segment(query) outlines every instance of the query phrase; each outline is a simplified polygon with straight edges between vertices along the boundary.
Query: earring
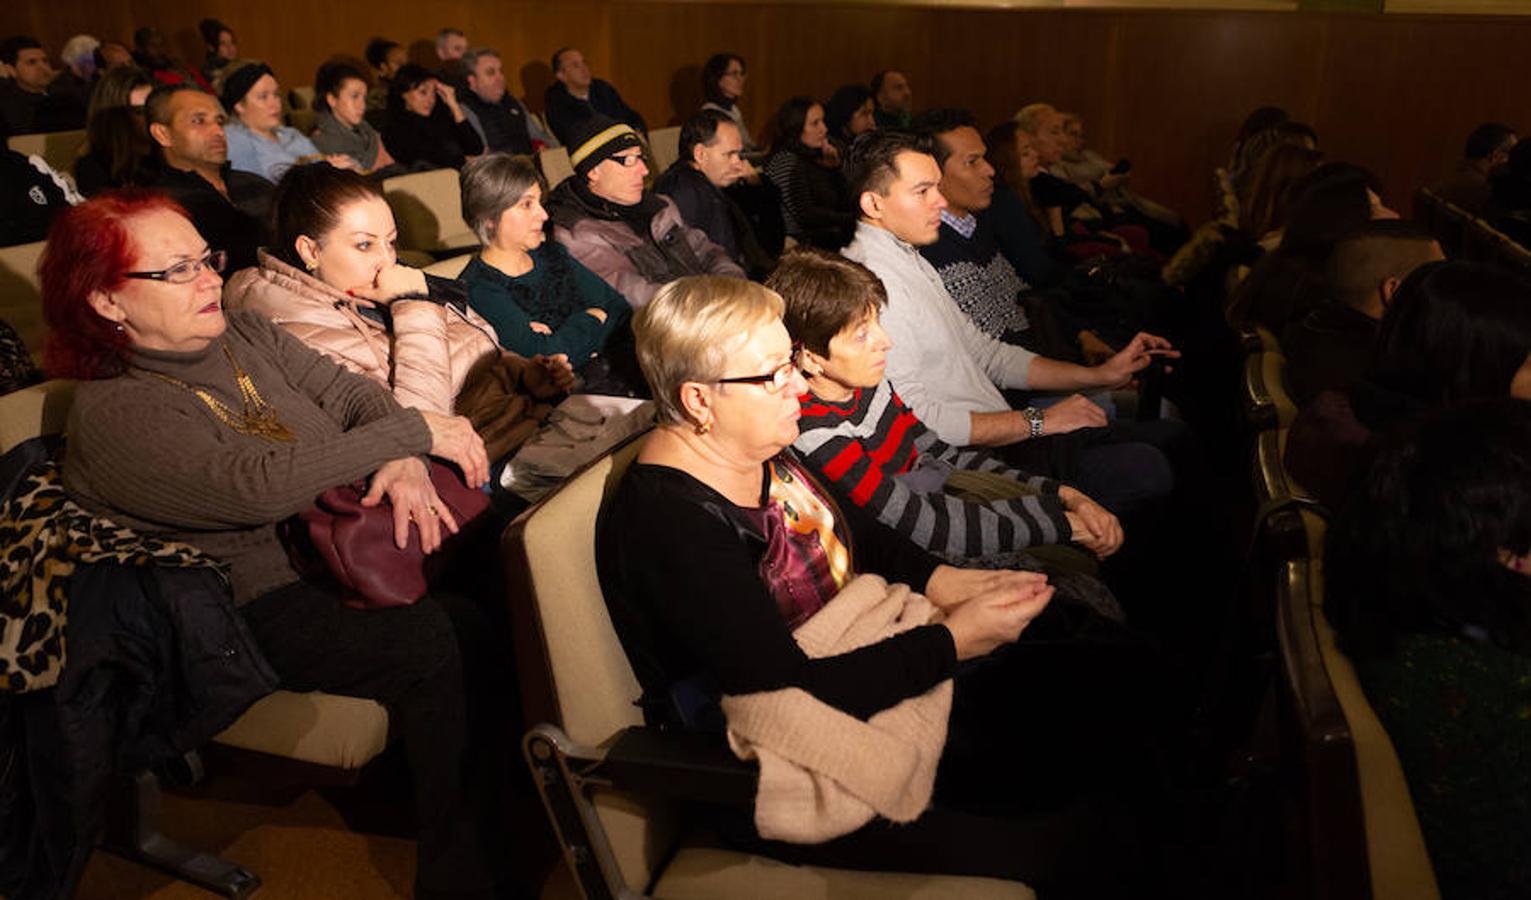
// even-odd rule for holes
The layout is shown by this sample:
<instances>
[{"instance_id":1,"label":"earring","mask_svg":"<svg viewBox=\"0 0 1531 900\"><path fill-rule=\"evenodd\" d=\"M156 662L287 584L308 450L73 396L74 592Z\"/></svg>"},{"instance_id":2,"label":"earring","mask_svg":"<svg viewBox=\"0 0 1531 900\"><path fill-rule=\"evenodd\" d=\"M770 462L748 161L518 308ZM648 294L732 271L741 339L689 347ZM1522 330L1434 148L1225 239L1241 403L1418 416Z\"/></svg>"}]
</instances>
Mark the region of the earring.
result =
<instances>
[{"instance_id":1,"label":"earring","mask_svg":"<svg viewBox=\"0 0 1531 900\"><path fill-rule=\"evenodd\" d=\"M308 272L312 273L317 271L319 267L319 264L317 260L313 260L305 263L305 267Z\"/></svg>"},{"instance_id":2,"label":"earring","mask_svg":"<svg viewBox=\"0 0 1531 900\"><path fill-rule=\"evenodd\" d=\"M126 333L125 326L120 322L116 322L118 323L114 323L114 329L117 334L122 335Z\"/></svg>"},{"instance_id":3,"label":"earring","mask_svg":"<svg viewBox=\"0 0 1531 900\"><path fill-rule=\"evenodd\" d=\"M705 435L710 432L712 425L710 422L705 422L694 426L695 433L699 435Z\"/></svg>"}]
</instances>

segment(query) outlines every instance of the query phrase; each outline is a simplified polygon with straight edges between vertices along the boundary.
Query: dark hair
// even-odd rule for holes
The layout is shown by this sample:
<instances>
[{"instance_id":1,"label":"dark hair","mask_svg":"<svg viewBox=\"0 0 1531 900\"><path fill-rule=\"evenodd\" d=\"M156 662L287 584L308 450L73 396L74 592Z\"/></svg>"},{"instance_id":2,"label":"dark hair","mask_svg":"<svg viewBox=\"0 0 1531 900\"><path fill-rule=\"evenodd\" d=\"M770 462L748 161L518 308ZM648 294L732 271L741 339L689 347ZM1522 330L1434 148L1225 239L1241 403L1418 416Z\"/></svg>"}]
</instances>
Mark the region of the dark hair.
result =
<instances>
[{"instance_id":1,"label":"dark hair","mask_svg":"<svg viewBox=\"0 0 1531 900\"><path fill-rule=\"evenodd\" d=\"M437 74L415 63L406 63L398 69L389 83L388 102L390 113L403 109L403 95L427 81L437 79Z\"/></svg>"},{"instance_id":2,"label":"dark hair","mask_svg":"<svg viewBox=\"0 0 1531 900\"><path fill-rule=\"evenodd\" d=\"M144 163L152 157L155 146L147 132L140 110L127 106L115 106L98 109L90 116L87 123L85 151L106 169L109 185L124 185L135 179Z\"/></svg>"},{"instance_id":3,"label":"dark hair","mask_svg":"<svg viewBox=\"0 0 1531 900\"><path fill-rule=\"evenodd\" d=\"M386 64L388 55L391 50L400 46L398 43L382 37L375 37L368 42L364 51L364 56L367 62L375 68L380 68Z\"/></svg>"},{"instance_id":4,"label":"dark hair","mask_svg":"<svg viewBox=\"0 0 1531 900\"><path fill-rule=\"evenodd\" d=\"M1434 238L1414 224L1403 220L1375 220L1365 224L1337 242L1330 254L1325 275L1330 300L1355 308L1361 307L1384 280L1391 278L1403 279L1415 268L1427 262L1425 257Z\"/></svg>"},{"instance_id":5,"label":"dark hair","mask_svg":"<svg viewBox=\"0 0 1531 900\"><path fill-rule=\"evenodd\" d=\"M368 77L348 62L330 61L322 64L315 74L313 108L320 113L329 111L327 96L340 90L347 81L358 80L365 85L369 84Z\"/></svg>"},{"instance_id":6,"label":"dark hair","mask_svg":"<svg viewBox=\"0 0 1531 900\"><path fill-rule=\"evenodd\" d=\"M1012 119L1003 122L990 129L985 136L986 151L985 158L995 170L997 179L1019 196L1028 213L1041 227L1044 234L1051 234L1051 226L1043 213L1037 206L1032 196L1029 181L1023 175L1020 160L1016 151L1016 135L1021 130L1020 125Z\"/></svg>"},{"instance_id":7,"label":"dark hair","mask_svg":"<svg viewBox=\"0 0 1531 900\"><path fill-rule=\"evenodd\" d=\"M828 358L830 340L871 312L887 304L886 290L881 280L863 265L838 254L812 247L797 247L784 252L776 268L765 282L765 286L777 292L784 301L783 321L792 339L816 354Z\"/></svg>"},{"instance_id":8,"label":"dark hair","mask_svg":"<svg viewBox=\"0 0 1531 900\"><path fill-rule=\"evenodd\" d=\"M858 84L850 84L838 88L830 97L825 106L826 124L831 136L843 141L853 139L848 133L850 121L854 114L873 96L866 86Z\"/></svg>"},{"instance_id":9,"label":"dark hair","mask_svg":"<svg viewBox=\"0 0 1531 900\"><path fill-rule=\"evenodd\" d=\"M1531 402L1503 398L1490 402L1470 404L1437 414L1383 448L1349 500L1327 538L1325 610L1347 653L1360 659L1390 654L1399 635L1414 633L1475 637L1523 654L1531 647L1531 577L1508 569L1499 558L1502 550L1520 557L1531 551Z\"/></svg>"},{"instance_id":10,"label":"dark hair","mask_svg":"<svg viewBox=\"0 0 1531 900\"><path fill-rule=\"evenodd\" d=\"M874 97L879 93L887 77L891 74L898 72L900 70L886 69L877 72L872 78L869 85L870 94Z\"/></svg>"},{"instance_id":11,"label":"dark hair","mask_svg":"<svg viewBox=\"0 0 1531 900\"><path fill-rule=\"evenodd\" d=\"M1315 129L1304 123L1293 120L1288 120L1275 125L1270 129L1281 143L1294 143L1311 142L1316 149L1319 143L1319 137Z\"/></svg>"},{"instance_id":12,"label":"dark hair","mask_svg":"<svg viewBox=\"0 0 1531 900\"><path fill-rule=\"evenodd\" d=\"M211 49L216 49L220 42L221 34L226 31L233 35L233 30L216 18L203 18L198 25L198 29L206 45Z\"/></svg>"},{"instance_id":13,"label":"dark hair","mask_svg":"<svg viewBox=\"0 0 1531 900\"><path fill-rule=\"evenodd\" d=\"M734 100L724 95L718 84L732 62L736 61L747 70L744 58L734 53L724 52L715 54L708 58L701 69L701 82L704 100L729 109L734 105Z\"/></svg>"},{"instance_id":14,"label":"dark hair","mask_svg":"<svg viewBox=\"0 0 1531 900\"><path fill-rule=\"evenodd\" d=\"M135 30L133 34L134 49L140 51L145 50L151 39L160 35L159 30L151 26L142 26Z\"/></svg>"},{"instance_id":15,"label":"dark hair","mask_svg":"<svg viewBox=\"0 0 1531 900\"><path fill-rule=\"evenodd\" d=\"M34 37L19 35L0 40L0 62L13 66L18 62L20 51L28 49L42 49L42 46Z\"/></svg>"},{"instance_id":16,"label":"dark hair","mask_svg":"<svg viewBox=\"0 0 1531 900\"><path fill-rule=\"evenodd\" d=\"M690 164L693 160L693 150L697 145L710 146L715 139L718 127L725 124L737 126L734 120L725 114L713 109L704 109L691 116L681 127L678 144L678 161Z\"/></svg>"},{"instance_id":17,"label":"dark hair","mask_svg":"<svg viewBox=\"0 0 1531 900\"><path fill-rule=\"evenodd\" d=\"M1384 315L1366 381L1434 408L1505 396L1516 373L1531 354L1531 280L1509 270L1489 264L1453 261L1422 265L1403 281Z\"/></svg>"},{"instance_id":18,"label":"dark hair","mask_svg":"<svg viewBox=\"0 0 1531 900\"><path fill-rule=\"evenodd\" d=\"M1470 160L1485 160L1517 134L1515 130L1501 123L1490 122L1479 125L1468 135L1463 156Z\"/></svg>"},{"instance_id":19,"label":"dark hair","mask_svg":"<svg viewBox=\"0 0 1531 900\"><path fill-rule=\"evenodd\" d=\"M569 46L558 48L552 55L550 61L551 68L556 75L559 69L562 55L576 48Z\"/></svg>"},{"instance_id":20,"label":"dark hair","mask_svg":"<svg viewBox=\"0 0 1531 900\"><path fill-rule=\"evenodd\" d=\"M1294 188L1324 160L1321 152L1295 144L1282 143L1270 148L1255 166L1249 193L1240 212L1240 228L1249 238L1257 240L1265 234L1283 227Z\"/></svg>"},{"instance_id":21,"label":"dark hair","mask_svg":"<svg viewBox=\"0 0 1531 900\"><path fill-rule=\"evenodd\" d=\"M1287 220L1279 252L1282 256L1322 267L1335 242L1370 220L1372 213L1367 191L1383 195L1381 181L1367 169L1351 163L1332 162L1321 165L1292 185L1288 193Z\"/></svg>"},{"instance_id":22,"label":"dark hair","mask_svg":"<svg viewBox=\"0 0 1531 900\"><path fill-rule=\"evenodd\" d=\"M171 99L178 93L189 91L206 94L195 82L183 82L176 84L156 84L145 101L145 118L148 125L158 124L171 125L171 119L168 109ZM219 98L213 97L216 102Z\"/></svg>"},{"instance_id":23,"label":"dark hair","mask_svg":"<svg viewBox=\"0 0 1531 900\"><path fill-rule=\"evenodd\" d=\"M293 165L279 180L272 197L272 231L275 241L270 251L284 262L299 268L304 267L295 247L296 238L304 235L317 240L338 225L344 208L354 202L368 198L385 199L378 183L352 171L338 169L325 162Z\"/></svg>"},{"instance_id":24,"label":"dark hair","mask_svg":"<svg viewBox=\"0 0 1531 900\"><path fill-rule=\"evenodd\" d=\"M809 96L797 95L784 102L773 117L771 129L772 138L771 149L773 153L780 150L789 150L795 153L804 154L808 152L800 140L809 112L818 102Z\"/></svg>"},{"instance_id":25,"label":"dark hair","mask_svg":"<svg viewBox=\"0 0 1531 900\"><path fill-rule=\"evenodd\" d=\"M859 210L861 194L870 191L886 196L888 186L899 176L896 160L900 153L911 152L935 156L929 137L912 132L894 129L880 129L860 136L848 151L846 162L846 175L853 206Z\"/></svg>"},{"instance_id":26,"label":"dark hair","mask_svg":"<svg viewBox=\"0 0 1531 900\"><path fill-rule=\"evenodd\" d=\"M951 152L940 139L941 135L949 133L963 127L969 127L977 131L979 127L976 117L969 111L961 108L948 107L928 110L916 115L911 124L912 130L922 133L932 139L931 144L937 164L943 168Z\"/></svg>"},{"instance_id":27,"label":"dark hair","mask_svg":"<svg viewBox=\"0 0 1531 900\"><path fill-rule=\"evenodd\" d=\"M87 112L87 122L98 112L112 108L129 106L132 91L143 86L155 87L158 83L145 72L133 64L102 71L91 94Z\"/></svg>"},{"instance_id":28,"label":"dark hair","mask_svg":"<svg viewBox=\"0 0 1531 900\"><path fill-rule=\"evenodd\" d=\"M1263 106L1255 109L1248 114L1238 130L1235 140L1235 147L1240 146L1253 136L1261 132L1269 130L1289 120L1290 116L1284 109L1274 106Z\"/></svg>"}]
</instances>

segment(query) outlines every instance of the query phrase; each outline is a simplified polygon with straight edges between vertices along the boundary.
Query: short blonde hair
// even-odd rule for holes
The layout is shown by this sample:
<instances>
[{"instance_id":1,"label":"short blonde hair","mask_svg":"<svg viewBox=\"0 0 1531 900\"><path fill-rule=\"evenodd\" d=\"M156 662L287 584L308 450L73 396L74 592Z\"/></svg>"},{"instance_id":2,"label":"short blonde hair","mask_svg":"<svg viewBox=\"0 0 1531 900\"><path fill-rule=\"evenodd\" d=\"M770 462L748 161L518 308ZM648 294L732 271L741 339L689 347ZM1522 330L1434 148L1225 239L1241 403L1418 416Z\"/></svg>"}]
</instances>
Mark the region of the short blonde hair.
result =
<instances>
[{"instance_id":1,"label":"short blonde hair","mask_svg":"<svg viewBox=\"0 0 1531 900\"><path fill-rule=\"evenodd\" d=\"M1041 127L1043 119L1047 114L1056 112L1054 107L1046 103L1039 102L1025 106L1015 114L1014 119L1022 131L1030 135L1035 135Z\"/></svg>"},{"instance_id":2,"label":"short blonde hair","mask_svg":"<svg viewBox=\"0 0 1531 900\"><path fill-rule=\"evenodd\" d=\"M723 376L728 356L745 343L757 328L781 319L785 305L778 294L762 285L742 279L718 276L690 276L663 285L649 303L635 313L632 323L639 365L653 393L660 423L684 424L689 421L679 402L679 390L685 382L712 382Z\"/></svg>"}]
</instances>

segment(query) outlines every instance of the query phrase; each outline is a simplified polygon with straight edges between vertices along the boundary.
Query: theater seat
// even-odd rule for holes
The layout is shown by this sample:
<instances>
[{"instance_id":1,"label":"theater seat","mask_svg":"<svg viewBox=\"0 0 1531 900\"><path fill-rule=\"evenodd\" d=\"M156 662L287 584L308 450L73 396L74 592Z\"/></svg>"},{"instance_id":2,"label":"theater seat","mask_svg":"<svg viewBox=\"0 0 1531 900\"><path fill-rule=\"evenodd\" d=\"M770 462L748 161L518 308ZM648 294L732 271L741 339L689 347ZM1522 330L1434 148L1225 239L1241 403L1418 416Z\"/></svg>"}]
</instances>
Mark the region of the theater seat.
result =
<instances>
[{"instance_id":1,"label":"theater seat","mask_svg":"<svg viewBox=\"0 0 1531 900\"><path fill-rule=\"evenodd\" d=\"M600 458L517 519L506 531L502 551L515 626L516 654L528 721L541 722L526 736L525 752L570 869L587 897L726 898L1035 898L1025 885L990 879L857 871L792 865L719 846L708 834L689 828L681 811L684 800L748 803L753 795L756 766L736 760L716 736L664 734L644 726L635 701L641 691L611 623L596 574L595 523L601 507L641 448L642 434Z\"/></svg>"},{"instance_id":2,"label":"theater seat","mask_svg":"<svg viewBox=\"0 0 1531 900\"><path fill-rule=\"evenodd\" d=\"M40 358L46 333L42 310L37 266L46 245L45 241L0 248L0 318L14 328L35 358Z\"/></svg>"},{"instance_id":3,"label":"theater seat","mask_svg":"<svg viewBox=\"0 0 1531 900\"><path fill-rule=\"evenodd\" d=\"M653 130L649 134L650 148L655 165L655 174L663 173L679 158L679 138L681 129L677 126Z\"/></svg>"},{"instance_id":4,"label":"theater seat","mask_svg":"<svg viewBox=\"0 0 1531 900\"><path fill-rule=\"evenodd\" d=\"M74 165L86 140L86 131L75 130L11 136L7 141L10 148L26 156L36 155L42 157L57 173L72 173Z\"/></svg>"},{"instance_id":5,"label":"theater seat","mask_svg":"<svg viewBox=\"0 0 1531 900\"><path fill-rule=\"evenodd\" d=\"M401 249L434 254L477 247L480 243L462 217L459 173L452 169L438 169L388 178L383 183L384 194L393 211L399 235L398 244Z\"/></svg>"},{"instance_id":6,"label":"theater seat","mask_svg":"<svg viewBox=\"0 0 1531 900\"><path fill-rule=\"evenodd\" d=\"M440 277L454 279L458 278L473 257L474 253L463 253L431 264L424 267L426 273Z\"/></svg>"},{"instance_id":7,"label":"theater seat","mask_svg":"<svg viewBox=\"0 0 1531 900\"><path fill-rule=\"evenodd\" d=\"M574 173L567 149L562 147L546 148L538 153L538 163L550 191L566 178L571 177Z\"/></svg>"},{"instance_id":8,"label":"theater seat","mask_svg":"<svg viewBox=\"0 0 1531 900\"><path fill-rule=\"evenodd\" d=\"M290 107L294 110L314 110L315 87L311 85L295 87L289 91L288 100Z\"/></svg>"},{"instance_id":9,"label":"theater seat","mask_svg":"<svg viewBox=\"0 0 1531 900\"><path fill-rule=\"evenodd\" d=\"M1286 387L1286 358L1279 352L1266 350L1254 353L1246 358L1244 376L1244 400L1246 421L1252 431L1257 432L1275 428L1288 428L1299 412Z\"/></svg>"},{"instance_id":10,"label":"theater seat","mask_svg":"<svg viewBox=\"0 0 1531 900\"><path fill-rule=\"evenodd\" d=\"M213 739L222 745L347 771L359 770L384 751L388 740L389 716L381 705L371 700L316 692L300 693L277 691L256 702L232 725Z\"/></svg>"}]
</instances>

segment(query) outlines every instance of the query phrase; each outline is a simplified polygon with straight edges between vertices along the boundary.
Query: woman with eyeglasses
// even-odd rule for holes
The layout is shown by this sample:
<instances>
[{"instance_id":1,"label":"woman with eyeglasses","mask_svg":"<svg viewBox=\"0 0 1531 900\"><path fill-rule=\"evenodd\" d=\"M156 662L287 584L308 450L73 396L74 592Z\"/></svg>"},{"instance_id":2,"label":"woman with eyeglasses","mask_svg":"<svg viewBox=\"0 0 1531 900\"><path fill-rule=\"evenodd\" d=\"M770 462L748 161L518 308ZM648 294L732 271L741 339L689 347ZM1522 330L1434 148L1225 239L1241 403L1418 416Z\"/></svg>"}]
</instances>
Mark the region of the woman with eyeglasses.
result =
<instances>
[{"instance_id":1,"label":"woman with eyeglasses","mask_svg":"<svg viewBox=\"0 0 1531 900\"><path fill-rule=\"evenodd\" d=\"M745 153L752 154L759 150L751 136L738 102L743 93L748 73L744 59L739 55L725 52L712 55L703 65L701 78L704 100L701 108L715 110L728 116L739 128Z\"/></svg>"},{"instance_id":2,"label":"woman with eyeglasses","mask_svg":"<svg viewBox=\"0 0 1531 900\"><path fill-rule=\"evenodd\" d=\"M598 577L615 627L642 689L641 704L650 723L692 731L735 729L738 698L796 689L778 709L816 702L832 722L863 721L952 684L952 705L931 748L940 759L932 807L897 827L879 817L858 828L835 828L814 820L833 804L814 801L796 808L796 823L821 838L787 843L759 828L766 778L755 811L718 811L714 824L728 840L795 863L976 875L1027 881L1043 896L1149 896L1134 850L1136 822L1122 808L1146 762L1141 721L1119 713L1126 697L1142 698L1143 672L1102 685L1092 673L1125 649L1117 645L1087 659L1053 652L1051 637L1017 643L1023 631L1054 635L1058 625L1052 588L1041 573L969 570L944 564L852 504L835 502L789 450L798 435L799 399L807 390L778 293L740 279L696 275L668 283L633 318L639 362L652 390L658 419L596 523ZM808 651L793 634L825 615L839 616L849 592L866 590L866 573L922 593L931 606L909 606L892 634L864 630L854 649ZM783 722L796 760L837 753L815 742L800 719ZM870 751L860 767L883 765ZM1090 834L1110 822L1113 836ZM1064 773L1088 769L1078 781Z\"/></svg>"},{"instance_id":3,"label":"woman with eyeglasses","mask_svg":"<svg viewBox=\"0 0 1531 900\"><path fill-rule=\"evenodd\" d=\"M468 706L476 702L457 635L483 628L466 600L428 595L410 606L362 611L343 605L334 586L306 579L294 569L276 528L330 487L360 478L369 482L368 502L390 502L399 542L414 531L428 553L458 526L436 496L427 472L427 456L455 464L471 486L488 478L483 445L466 419L401 406L385 387L326 358L257 313L224 311L221 300L223 253L208 246L181 208L162 194L118 191L74 207L59 215L40 266L43 307L51 331L47 362L54 376L82 379L71 410L62 484L83 508L144 535L187 543L225 564L234 605L287 691L325 691L375 700L387 706L412 768L420 827L417 891L489 891L504 878L502 857L485 854L480 830L493 834L502 824L494 788L469 782L475 748L495 743L490 735L470 735Z\"/></svg>"}]
</instances>

